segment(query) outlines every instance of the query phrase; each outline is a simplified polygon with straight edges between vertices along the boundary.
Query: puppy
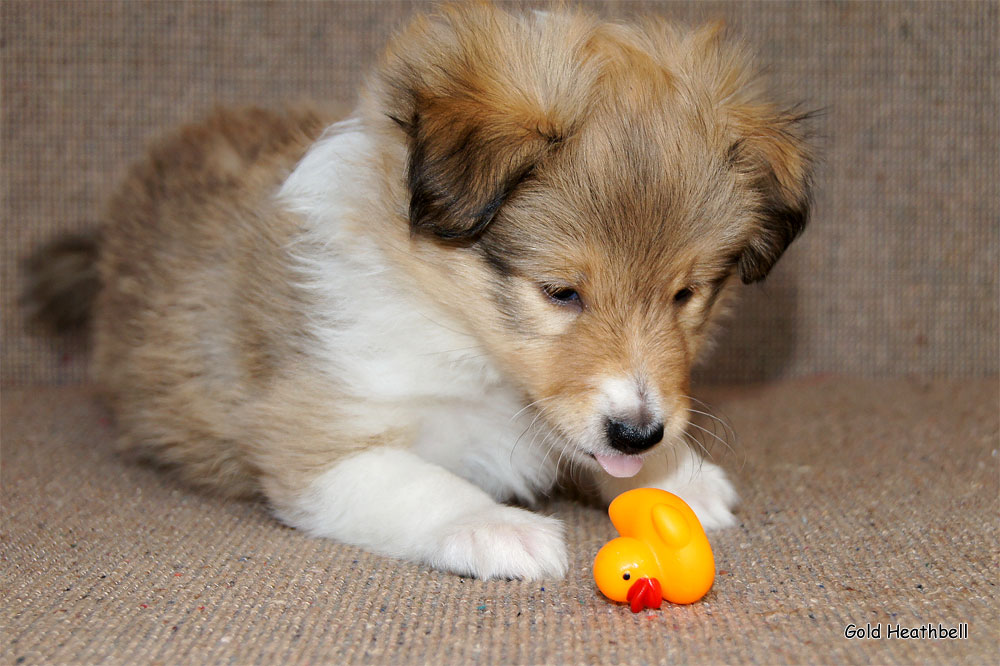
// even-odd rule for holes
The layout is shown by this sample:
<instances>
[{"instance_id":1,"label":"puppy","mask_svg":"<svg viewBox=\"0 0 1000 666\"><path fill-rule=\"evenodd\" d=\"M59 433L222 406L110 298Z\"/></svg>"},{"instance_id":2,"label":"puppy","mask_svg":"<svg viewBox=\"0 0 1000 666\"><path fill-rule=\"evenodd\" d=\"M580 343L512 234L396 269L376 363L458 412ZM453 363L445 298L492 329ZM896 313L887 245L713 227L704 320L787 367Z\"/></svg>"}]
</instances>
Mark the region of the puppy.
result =
<instances>
[{"instance_id":1,"label":"puppy","mask_svg":"<svg viewBox=\"0 0 1000 666\"><path fill-rule=\"evenodd\" d=\"M560 521L503 502L533 503L552 489L561 471L591 478L605 501L633 486L660 486L685 498L708 529L731 525L736 493L722 471L686 446L690 373L733 284L761 281L807 222L811 163L800 118L767 99L742 47L726 43L716 27L687 32L655 19L632 25L607 22L574 10L513 15L487 5L463 3L415 19L390 42L351 116L336 123L319 111L221 111L155 145L110 201L92 280L89 247L58 263L75 274L35 290L40 309L67 294L97 292L94 312L95 372L117 414L123 441L196 483L237 496L264 495L279 520L310 533L468 576L524 578L560 577L568 567Z\"/></svg>"}]
</instances>

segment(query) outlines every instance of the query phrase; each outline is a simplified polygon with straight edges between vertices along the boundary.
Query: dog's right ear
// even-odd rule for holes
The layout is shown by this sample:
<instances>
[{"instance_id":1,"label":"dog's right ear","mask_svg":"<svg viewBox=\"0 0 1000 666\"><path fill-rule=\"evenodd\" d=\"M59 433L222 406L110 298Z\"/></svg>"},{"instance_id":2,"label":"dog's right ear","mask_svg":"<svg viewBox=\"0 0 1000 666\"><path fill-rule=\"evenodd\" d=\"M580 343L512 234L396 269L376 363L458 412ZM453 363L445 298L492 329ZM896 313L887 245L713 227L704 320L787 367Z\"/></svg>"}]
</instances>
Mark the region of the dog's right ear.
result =
<instances>
[{"instance_id":1,"label":"dog's right ear","mask_svg":"<svg viewBox=\"0 0 1000 666\"><path fill-rule=\"evenodd\" d=\"M373 83L377 104L404 131L408 145L407 182L410 193L409 219L412 231L451 241L472 241L488 226L519 184L529 176L536 165L566 137L587 106L588 77L596 75L591 67L587 72L580 54L590 35L590 24L582 21L570 34L541 15L518 19L486 3L463 3L441 7L431 15L418 17L390 43Z\"/></svg>"},{"instance_id":2,"label":"dog's right ear","mask_svg":"<svg viewBox=\"0 0 1000 666\"><path fill-rule=\"evenodd\" d=\"M412 231L419 233L428 233L445 240L472 240L484 230L516 187L529 176L535 165L562 137L557 131L546 133L543 129L546 118L536 116L532 119L514 116L507 111L489 107L484 103L455 96L429 98L413 90L414 106L412 116L407 122L394 119L406 132L410 141L407 169L407 181L410 193L409 217Z\"/></svg>"}]
</instances>

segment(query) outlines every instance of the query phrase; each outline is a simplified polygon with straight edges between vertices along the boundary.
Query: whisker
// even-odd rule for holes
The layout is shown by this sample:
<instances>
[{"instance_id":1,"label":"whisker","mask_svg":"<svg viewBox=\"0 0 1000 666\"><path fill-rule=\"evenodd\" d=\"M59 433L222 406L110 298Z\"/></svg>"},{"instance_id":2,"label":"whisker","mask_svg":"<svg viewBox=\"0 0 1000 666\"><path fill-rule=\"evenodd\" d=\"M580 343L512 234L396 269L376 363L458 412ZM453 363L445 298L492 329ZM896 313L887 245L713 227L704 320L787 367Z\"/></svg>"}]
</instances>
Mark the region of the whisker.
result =
<instances>
[{"instance_id":1,"label":"whisker","mask_svg":"<svg viewBox=\"0 0 1000 666\"><path fill-rule=\"evenodd\" d=\"M706 458L711 458L711 454L709 450L701 440L694 434L688 431L684 431L682 434L687 442L691 443L705 455L699 457L703 459Z\"/></svg>"},{"instance_id":2,"label":"whisker","mask_svg":"<svg viewBox=\"0 0 1000 666\"><path fill-rule=\"evenodd\" d=\"M705 409L705 412L700 412L714 421L719 423L732 437L734 441L739 440L727 417L723 413L718 415L714 414L715 408L707 403L693 396L684 396L697 403Z\"/></svg>"},{"instance_id":3,"label":"whisker","mask_svg":"<svg viewBox=\"0 0 1000 666\"><path fill-rule=\"evenodd\" d=\"M690 408L687 411L704 416L709 419L714 431L717 424L722 426L726 439L730 439L730 434L734 440L736 436L735 432L726 421L708 412Z\"/></svg>"},{"instance_id":4,"label":"whisker","mask_svg":"<svg viewBox=\"0 0 1000 666\"><path fill-rule=\"evenodd\" d=\"M742 450L740 469L746 466L747 458L746 451L741 448L739 438L735 430L730 424L728 418L711 413L714 408L703 401L692 396L684 396L703 407L704 411L689 407L688 411L693 414L701 415L707 418L712 430L710 431L689 419L689 424L711 436L725 446L728 451L735 455L739 455L737 449ZM721 436L717 429L717 426L722 428Z\"/></svg>"},{"instance_id":5,"label":"whisker","mask_svg":"<svg viewBox=\"0 0 1000 666\"><path fill-rule=\"evenodd\" d=\"M710 455L704 445L695 437L691 433L684 432L686 441L691 442L699 449L705 452L705 455L701 455L697 456L698 460L697 466L692 468L688 482L692 482L702 470L706 458Z\"/></svg>"},{"instance_id":6,"label":"whisker","mask_svg":"<svg viewBox=\"0 0 1000 666\"><path fill-rule=\"evenodd\" d=\"M531 402L526 405L512 416L510 419L512 421L519 417L522 413L528 409L537 405L545 401L554 399L558 396L551 396L547 397L541 398Z\"/></svg>"},{"instance_id":7,"label":"whisker","mask_svg":"<svg viewBox=\"0 0 1000 666\"><path fill-rule=\"evenodd\" d=\"M474 345L468 347L437 350L422 352L418 355L424 356L428 356L442 354L452 354L467 351L476 350L480 350L483 348L478 345ZM462 358L484 358L490 355L486 353L482 353L471 356L465 356Z\"/></svg>"},{"instance_id":8,"label":"whisker","mask_svg":"<svg viewBox=\"0 0 1000 666\"><path fill-rule=\"evenodd\" d=\"M727 450L735 455L735 452L728 442L720 437L715 433L710 431L694 422L689 422L689 425L700 431L705 433L723 445ZM706 455L712 457L708 449L706 447Z\"/></svg>"},{"instance_id":9,"label":"whisker","mask_svg":"<svg viewBox=\"0 0 1000 666\"><path fill-rule=\"evenodd\" d=\"M541 408L536 413L534 417L522 431L518 436L510 450L509 461L510 466L513 468L513 455L518 445L526 433L533 428L535 424L542 415ZM533 446L538 434L536 431L532 437L532 441L528 444L529 448ZM515 418L531 405L530 404L513 416L511 420Z\"/></svg>"}]
</instances>

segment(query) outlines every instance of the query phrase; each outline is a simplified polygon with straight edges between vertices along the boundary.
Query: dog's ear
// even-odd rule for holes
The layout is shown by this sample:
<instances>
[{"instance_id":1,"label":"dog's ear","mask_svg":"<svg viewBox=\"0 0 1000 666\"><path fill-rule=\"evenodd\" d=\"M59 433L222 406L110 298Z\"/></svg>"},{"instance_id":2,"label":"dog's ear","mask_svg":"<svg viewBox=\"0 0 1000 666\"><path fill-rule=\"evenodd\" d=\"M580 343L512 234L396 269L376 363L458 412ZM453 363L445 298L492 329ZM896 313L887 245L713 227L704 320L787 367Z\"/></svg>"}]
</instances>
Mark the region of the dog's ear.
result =
<instances>
[{"instance_id":1,"label":"dog's ear","mask_svg":"<svg viewBox=\"0 0 1000 666\"><path fill-rule=\"evenodd\" d=\"M749 237L737 260L737 267L742 281L747 284L764 279L790 244L806 226L810 214L812 161L802 125L807 116L793 113L759 115L745 126L744 134L730 147L730 158L748 180L758 199L755 221Z\"/></svg>"},{"instance_id":2,"label":"dog's ear","mask_svg":"<svg viewBox=\"0 0 1000 666\"><path fill-rule=\"evenodd\" d=\"M381 110L405 132L408 149L407 178L411 199L409 213L412 231L457 241L473 239L488 226L506 200L545 155L554 149L571 130L574 121L587 107L586 96L596 68L584 65L581 55L591 32L588 21L563 29L540 14L517 18L487 3L460 3L439 7L435 13L419 17L391 41L374 80L373 92Z\"/></svg>"},{"instance_id":3,"label":"dog's ear","mask_svg":"<svg viewBox=\"0 0 1000 666\"><path fill-rule=\"evenodd\" d=\"M690 44L704 77L710 81L715 105L724 116L729 130L728 162L737 172L744 186L751 190L756 200L755 221L737 258L737 268L743 283L750 283L763 280L786 249L808 223L811 202L812 154L808 139L808 120L812 114L782 108L769 101L766 88L753 64L753 59L744 43L730 35L722 23L708 25L696 32Z\"/></svg>"},{"instance_id":4,"label":"dog's ear","mask_svg":"<svg viewBox=\"0 0 1000 666\"><path fill-rule=\"evenodd\" d=\"M453 97L427 99L416 93L416 102L411 122L404 125L410 141L407 175L410 197L409 218L413 232L428 233L445 240L472 240L483 231L515 188L528 177L538 161L562 138L555 130L544 131L546 119L538 114L515 114L508 110L490 108L481 102Z\"/></svg>"}]
</instances>

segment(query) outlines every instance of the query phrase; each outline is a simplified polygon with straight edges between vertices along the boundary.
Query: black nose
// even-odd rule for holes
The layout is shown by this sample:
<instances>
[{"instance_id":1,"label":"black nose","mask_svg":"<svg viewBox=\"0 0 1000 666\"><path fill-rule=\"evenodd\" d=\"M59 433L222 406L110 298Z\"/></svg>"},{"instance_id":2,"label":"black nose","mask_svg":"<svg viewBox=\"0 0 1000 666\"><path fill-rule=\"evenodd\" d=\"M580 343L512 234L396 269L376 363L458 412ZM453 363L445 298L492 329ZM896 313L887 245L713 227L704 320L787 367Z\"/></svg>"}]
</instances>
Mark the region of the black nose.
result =
<instances>
[{"instance_id":1,"label":"black nose","mask_svg":"<svg viewBox=\"0 0 1000 666\"><path fill-rule=\"evenodd\" d=\"M607 436L612 447L625 454L636 454L647 450L661 441L664 433L663 423L656 422L639 426L609 418L606 425Z\"/></svg>"}]
</instances>

